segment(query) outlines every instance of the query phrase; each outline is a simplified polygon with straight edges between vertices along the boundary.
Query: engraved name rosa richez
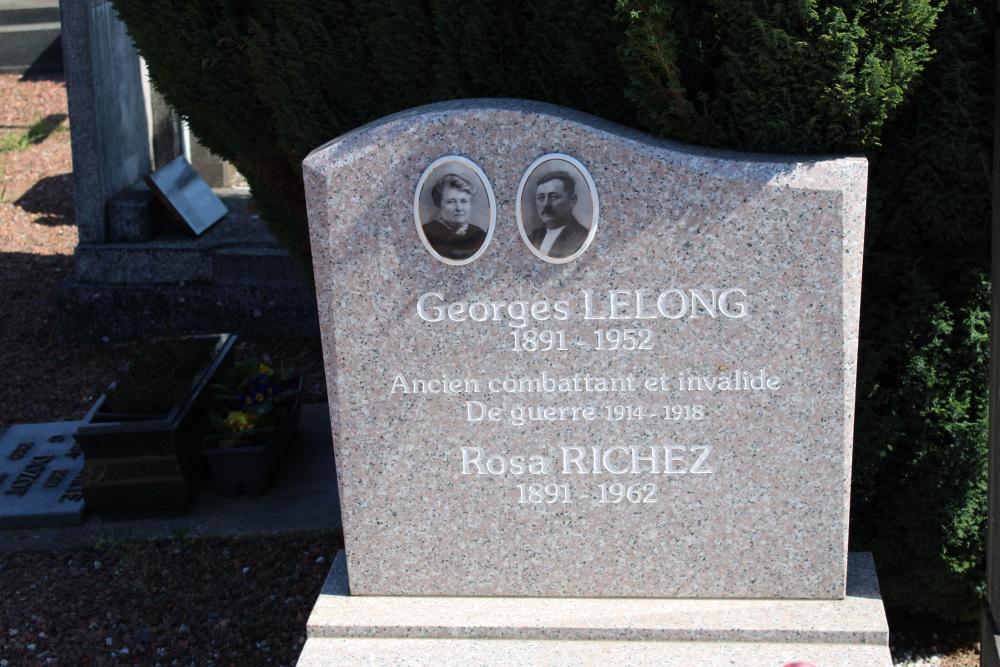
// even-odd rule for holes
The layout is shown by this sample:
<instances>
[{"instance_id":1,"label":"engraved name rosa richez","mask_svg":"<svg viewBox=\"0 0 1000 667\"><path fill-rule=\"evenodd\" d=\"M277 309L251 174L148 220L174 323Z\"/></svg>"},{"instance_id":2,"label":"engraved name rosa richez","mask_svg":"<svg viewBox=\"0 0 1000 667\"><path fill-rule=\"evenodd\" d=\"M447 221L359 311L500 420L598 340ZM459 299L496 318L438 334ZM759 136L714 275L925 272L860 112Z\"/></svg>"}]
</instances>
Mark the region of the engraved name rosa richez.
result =
<instances>
[{"instance_id":1,"label":"engraved name rosa richez","mask_svg":"<svg viewBox=\"0 0 1000 667\"><path fill-rule=\"evenodd\" d=\"M488 454L483 447L462 447L462 474L500 475L507 474L519 475L523 474L550 475L556 472L566 475L573 474L597 474L608 473L616 475L648 473L657 474L713 474L709 459L714 447L710 445L696 445L628 446L616 445L611 447L593 446L562 446L557 460L537 455L530 456L524 455L503 456L498 454Z\"/></svg>"},{"instance_id":2,"label":"engraved name rosa richez","mask_svg":"<svg viewBox=\"0 0 1000 667\"><path fill-rule=\"evenodd\" d=\"M608 290L600 294L592 290L581 290L583 302L574 309L572 303L566 300L512 301L447 301L441 292L426 292L417 299L416 310L418 317L429 322L451 321L455 322L470 321L481 322L506 320L511 327L524 328L534 321L566 321L575 312L583 315L584 320L633 320L718 318L741 319L749 314L748 293L741 288L709 289L680 289L672 288L654 293L648 289L626 290Z\"/></svg>"}]
</instances>

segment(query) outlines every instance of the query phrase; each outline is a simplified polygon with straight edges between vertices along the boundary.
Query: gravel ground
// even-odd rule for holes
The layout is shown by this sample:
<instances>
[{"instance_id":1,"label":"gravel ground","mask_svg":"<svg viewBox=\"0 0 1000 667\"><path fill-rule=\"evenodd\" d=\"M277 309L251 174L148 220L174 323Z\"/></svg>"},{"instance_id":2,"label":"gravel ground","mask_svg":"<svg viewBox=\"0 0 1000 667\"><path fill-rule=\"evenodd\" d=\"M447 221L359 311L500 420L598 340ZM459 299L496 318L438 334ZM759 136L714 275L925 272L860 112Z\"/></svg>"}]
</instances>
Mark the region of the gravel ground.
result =
<instances>
[{"instance_id":1,"label":"gravel ground","mask_svg":"<svg viewBox=\"0 0 1000 667\"><path fill-rule=\"evenodd\" d=\"M106 541L88 550L9 554L0 558L0 633L0 665L25 666L57 664L76 666L177 665L211 666L294 665L304 642L306 621L340 543L330 534L272 537L264 539L196 540L182 539L142 543Z\"/></svg>"},{"instance_id":2,"label":"gravel ground","mask_svg":"<svg viewBox=\"0 0 1000 667\"><path fill-rule=\"evenodd\" d=\"M0 554L0 667L40 665L293 665L304 641L306 619L340 543L331 533L248 539L183 539L138 544L109 540L88 550ZM73 210L72 169L64 82L58 77L24 80L14 75L0 75L0 280L5 287L0 308L0 348L6 372L0 386L0 429L13 424L80 419L129 358L135 346L72 344L60 340L55 307L58 285L73 272L72 254L78 241ZM977 631L973 626L945 627L919 619L891 616L894 664L972 667L979 664ZM318 341L301 342L241 340L238 356L283 359L305 375L308 400L324 401L323 363ZM4 150L35 124L44 136L17 150Z\"/></svg>"}]
</instances>

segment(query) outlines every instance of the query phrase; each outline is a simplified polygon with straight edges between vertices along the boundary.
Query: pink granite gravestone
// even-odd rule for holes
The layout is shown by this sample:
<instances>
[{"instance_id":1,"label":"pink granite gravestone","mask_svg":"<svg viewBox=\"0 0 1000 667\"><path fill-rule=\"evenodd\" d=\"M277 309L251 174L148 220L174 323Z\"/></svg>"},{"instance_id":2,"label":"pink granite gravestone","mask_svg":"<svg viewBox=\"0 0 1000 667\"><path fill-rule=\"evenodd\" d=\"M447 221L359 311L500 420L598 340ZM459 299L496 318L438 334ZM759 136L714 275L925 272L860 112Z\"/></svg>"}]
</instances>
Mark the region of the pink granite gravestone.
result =
<instances>
[{"instance_id":1,"label":"pink granite gravestone","mask_svg":"<svg viewBox=\"0 0 1000 667\"><path fill-rule=\"evenodd\" d=\"M799 159L709 151L670 143L562 109L525 102L469 101L419 109L388 118L321 147L304 161L320 318L336 424L336 453L351 592L364 595L781 598L841 598L845 592L850 464L867 162L860 157ZM465 217L450 223L479 241L459 252L429 229L448 222L447 203L436 204L432 187L452 173L469 183ZM546 242L547 220L583 229L566 243Z\"/></svg>"},{"instance_id":2,"label":"pink granite gravestone","mask_svg":"<svg viewBox=\"0 0 1000 667\"><path fill-rule=\"evenodd\" d=\"M604 650L637 664L679 665L696 655L749 664L784 664L799 659L846 665L888 664L887 633L871 559L853 557L849 584L847 536L855 375L867 165L863 157L798 158L730 153L674 144L559 107L512 100L468 100L413 109L361 128L314 151L303 163L346 547L310 620L311 636L301 664L368 664L372 656L421 664L581 664Z\"/></svg>"}]
</instances>

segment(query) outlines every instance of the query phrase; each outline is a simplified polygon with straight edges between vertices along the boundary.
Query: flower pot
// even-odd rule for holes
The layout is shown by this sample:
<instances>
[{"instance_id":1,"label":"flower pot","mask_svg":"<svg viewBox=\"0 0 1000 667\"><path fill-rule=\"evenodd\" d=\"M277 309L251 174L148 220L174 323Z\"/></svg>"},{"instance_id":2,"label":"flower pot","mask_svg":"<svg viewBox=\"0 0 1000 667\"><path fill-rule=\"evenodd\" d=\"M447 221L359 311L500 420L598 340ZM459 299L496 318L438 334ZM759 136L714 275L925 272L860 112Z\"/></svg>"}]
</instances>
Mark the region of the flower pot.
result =
<instances>
[{"instance_id":1,"label":"flower pot","mask_svg":"<svg viewBox=\"0 0 1000 667\"><path fill-rule=\"evenodd\" d=\"M277 472L284 457L293 444L298 429L301 413L301 399L296 399L287 417L274 432L259 435L265 436L260 444L238 446L225 448L212 445L204 447L204 455L208 462L213 479L221 495L228 497L235 497L245 493L253 497L258 497L264 494ZM301 391L302 379L298 378L296 382Z\"/></svg>"},{"instance_id":2,"label":"flower pot","mask_svg":"<svg viewBox=\"0 0 1000 667\"><path fill-rule=\"evenodd\" d=\"M206 414L208 401L207 388L224 369L232 365L232 351L236 341L235 334L193 337L215 342L213 360L193 377L189 392L164 415L117 415L104 409L109 393L115 388L115 384L98 400L78 427L74 437L81 446L84 458L83 494L86 506L107 520L180 516L204 476L204 462L200 455L202 439L208 430Z\"/></svg>"}]
</instances>

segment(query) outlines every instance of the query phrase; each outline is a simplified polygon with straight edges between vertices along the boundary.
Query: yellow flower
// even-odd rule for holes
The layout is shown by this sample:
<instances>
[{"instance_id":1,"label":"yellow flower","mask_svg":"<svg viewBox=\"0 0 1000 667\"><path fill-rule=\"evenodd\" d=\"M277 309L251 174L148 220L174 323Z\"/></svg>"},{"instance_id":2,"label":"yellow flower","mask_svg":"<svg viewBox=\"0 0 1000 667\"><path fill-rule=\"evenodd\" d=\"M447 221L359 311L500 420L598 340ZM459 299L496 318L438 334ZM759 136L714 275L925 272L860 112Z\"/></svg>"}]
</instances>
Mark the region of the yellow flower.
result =
<instances>
[{"instance_id":1,"label":"yellow flower","mask_svg":"<svg viewBox=\"0 0 1000 667\"><path fill-rule=\"evenodd\" d=\"M266 365L262 363L259 366L258 373L262 373L268 376L272 375L274 373L273 369Z\"/></svg>"},{"instance_id":2,"label":"yellow flower","mask_svg":"<svg viewBox=\"0 0 1000 667\"><path fill-rule=\"evenodd\" d=\"M237 433L248 430L253 427L256 420L256 415L245 413L241 411L232 411L227 416L224 422L229 431L233 433Z\"/></svg>"}]
</instances>

